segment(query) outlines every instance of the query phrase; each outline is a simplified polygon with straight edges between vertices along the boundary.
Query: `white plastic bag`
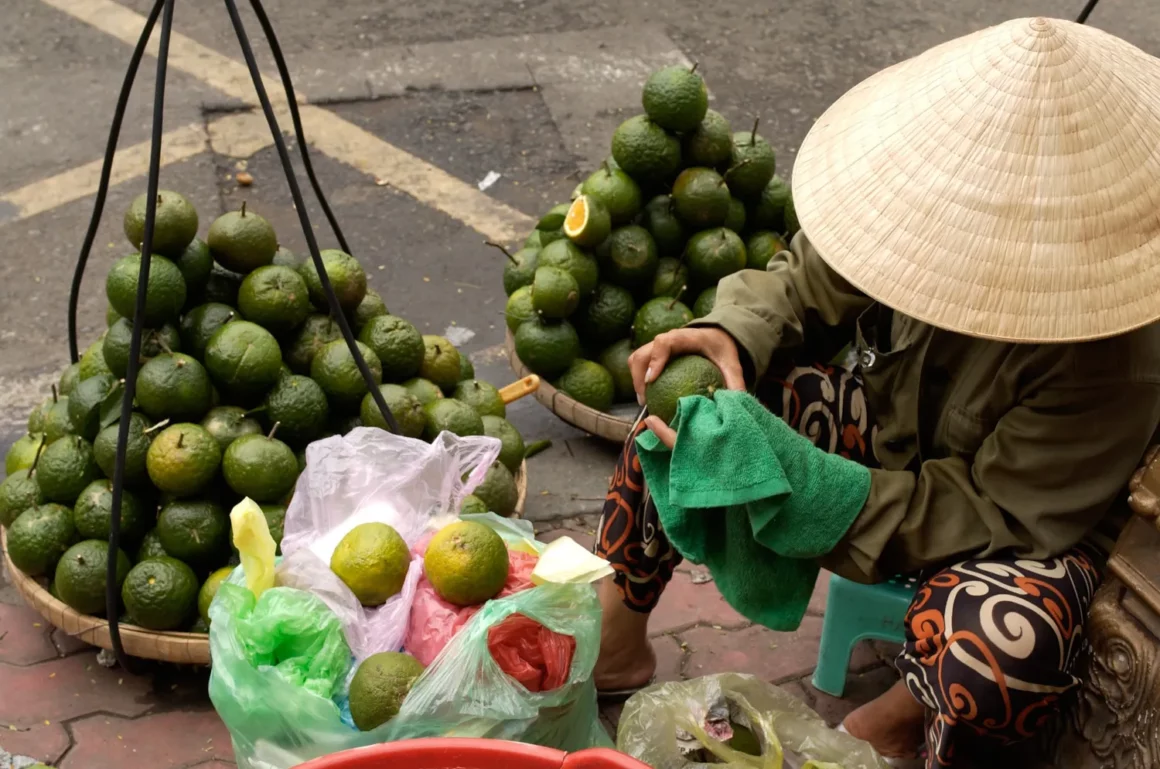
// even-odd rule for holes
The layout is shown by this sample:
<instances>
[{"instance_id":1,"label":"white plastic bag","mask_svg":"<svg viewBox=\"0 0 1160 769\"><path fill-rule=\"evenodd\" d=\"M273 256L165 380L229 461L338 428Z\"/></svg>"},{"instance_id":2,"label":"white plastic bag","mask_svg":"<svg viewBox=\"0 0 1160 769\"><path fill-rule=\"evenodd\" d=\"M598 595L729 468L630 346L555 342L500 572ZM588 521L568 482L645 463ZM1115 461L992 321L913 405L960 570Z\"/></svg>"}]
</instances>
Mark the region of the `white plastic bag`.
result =
<instances>
[{"instance_id":1,"label":"white plastic bag","mask_svg":"<svg viewBox=\"0 0 1160 769\"><path fill-rule=\"evenodd\" d=\"M305 589L319 596L341 620L353 655L359 661L374 653L401 650L407 631L411 606L422 569L421 559L413 558L402 591L379 607L365 608L329 567L330 557L341 538L359 523L380 522L394 527L412 549L428 533L455 519L464 497L479 484L500 451L499 440L482 436L461 438L444 432L431 444L372 428L357 428L344 436L335 436L309 445L306 468L299 478L285 520L282 544L283 558L276 571L277 585Z\"/></svg>"}]
</instances>

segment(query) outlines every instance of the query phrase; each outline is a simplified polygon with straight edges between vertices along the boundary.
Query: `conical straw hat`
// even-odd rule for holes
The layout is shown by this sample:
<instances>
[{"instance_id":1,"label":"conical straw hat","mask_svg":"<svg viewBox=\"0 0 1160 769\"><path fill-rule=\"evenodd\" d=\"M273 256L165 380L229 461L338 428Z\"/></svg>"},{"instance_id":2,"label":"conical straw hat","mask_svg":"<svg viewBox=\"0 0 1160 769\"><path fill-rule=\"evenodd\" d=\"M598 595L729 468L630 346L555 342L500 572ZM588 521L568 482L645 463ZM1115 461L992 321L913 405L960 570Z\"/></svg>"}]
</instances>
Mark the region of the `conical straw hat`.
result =
<instances>
[{"instance_id":1,"label":"conical straw hat","mask_svg":"<svg viewBox=\"0 0 1160 769\"><path fill-rule=\"evenodd\" d=\"M1066 342L1108 337L1160 319L1160 61L1122 40L1095 29L1065 21L1037 18L1015 20L946 43L870 77L840 98L817 121L802 144L793 170L793 199L802 228L830 266L866 294L903 313L942 328L974 336L1017 342Z\"/></svg>"}]
</instances>

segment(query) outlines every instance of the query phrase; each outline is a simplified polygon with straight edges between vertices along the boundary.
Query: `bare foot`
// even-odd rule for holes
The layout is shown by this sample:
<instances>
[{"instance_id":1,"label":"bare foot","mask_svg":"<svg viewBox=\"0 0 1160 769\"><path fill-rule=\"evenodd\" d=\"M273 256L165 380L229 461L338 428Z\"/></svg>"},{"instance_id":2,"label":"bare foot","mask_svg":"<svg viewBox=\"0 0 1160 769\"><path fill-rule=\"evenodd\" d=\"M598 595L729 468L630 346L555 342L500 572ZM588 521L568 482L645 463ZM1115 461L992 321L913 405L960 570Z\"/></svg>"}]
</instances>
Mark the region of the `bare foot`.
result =
<instances>
[{"instance_id":1,"label":"bare foot","mask_svg":"<svg viewBox=\"0 0 1160 769\"><path fill-rule=\"evenodd\" d=\"M924 733L925 707L912 696L903 683L899 681L885 693L849 714L843 722L845 729L853 736L869 743L885 758L915 758L925 739Z\"/></svg>"},{"instance_id":2,"label":"bare foot","mask_svg":"<svg viewBox=\"0 0 1160 769\"><path fill-rule=\"evenodd\" d=\"M631 610L624 603L621 595L609 577L600 586L599 591L603 616L600 653L593 674L594 681L598 691L609 692L634 689L647 685L654 676L657 664L655 653L647 637L647 626L649 615Z\"/></svg>"}]
</instances>

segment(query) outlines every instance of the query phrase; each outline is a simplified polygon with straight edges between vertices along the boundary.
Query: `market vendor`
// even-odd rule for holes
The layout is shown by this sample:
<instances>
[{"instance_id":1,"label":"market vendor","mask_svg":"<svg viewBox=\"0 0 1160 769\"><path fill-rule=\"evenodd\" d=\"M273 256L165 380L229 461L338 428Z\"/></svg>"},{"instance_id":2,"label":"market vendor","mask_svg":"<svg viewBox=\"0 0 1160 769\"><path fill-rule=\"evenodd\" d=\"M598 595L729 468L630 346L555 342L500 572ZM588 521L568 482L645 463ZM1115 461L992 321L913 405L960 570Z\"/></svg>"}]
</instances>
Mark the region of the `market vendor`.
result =
<instances>
[{"instance_id":1,"label":"market vendor","mask_svg":"<svg viewBox=\"0 0 1160 769\"><path fill-rule=\"evenodd\" d=\"M764 272L746 270L722 280L712 314L635 351L630 362L638 394L675 355L697 353L717 363L729 389L748 390L798 435L799 467L820 467L805 454L829 452L870 469L864 501L821 566L855 581L874 582L898 575L919 576L894 688L848 715L843 726L888 757L915 757L925 748L928 766L962 766L963 756L1030 737L1045 725L1079 683L1074 668L1088 608L1126 505L1125 485L1154 439L1160 416L1160 61L1099 30L1051 19L1020 19L952 41L874 75L838 100L814 125L798 154L791 183L802 230ZM651 681L657 662L646 636L648 619L682 558L666 536L642 474L637 439L647 429L671 449L678 433L652 417L624 445L603 511L596 550L615 567L615 577L603 586L604 636L595 682L602 692L628 692ZM826 364L851 341L858 361L852 370ZM832 478L809 477L804 484L823 488Z\"/></svg>"}]
</instances>

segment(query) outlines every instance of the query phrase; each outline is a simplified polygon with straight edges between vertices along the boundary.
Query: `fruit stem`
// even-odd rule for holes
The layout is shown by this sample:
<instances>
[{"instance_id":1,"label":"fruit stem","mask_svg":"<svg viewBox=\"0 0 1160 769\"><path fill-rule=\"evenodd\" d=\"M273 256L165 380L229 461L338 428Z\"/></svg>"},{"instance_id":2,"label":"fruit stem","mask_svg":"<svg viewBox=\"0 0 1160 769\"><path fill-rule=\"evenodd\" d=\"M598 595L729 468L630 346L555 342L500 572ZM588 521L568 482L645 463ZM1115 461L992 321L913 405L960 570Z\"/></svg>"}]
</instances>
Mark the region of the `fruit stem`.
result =
<instances>
[{"instance_id":1,"label":"fruit stem","mask_svg":"<svg viewBox=\"0 0 1160 769\"><path fill-rule=\"evenodd\" d=\"M162 196L159 192L157 195L157 201L156 201L158 205L162 204Z\"/></svg>"},{"instance_id":2,"label":"fruit stem","mask_svg":"<svg viewBox=\"0 0 1160 769\"><path fill-rule=\"evenodd\" d=\"M183 448L184 432L179 433L179 437L176 444L176 448Z\"/></svg>"},{"instance_id":3,"label":"fruit stem","mask_svg":"<svg viewBox=\"0 0 1160 769\"><path fill-rule=\"evenodd\" d=\"M51 388L54 405L58 402L58 392L57 387L54 383Z\"/></svg>"},{"instance_id":4,"label":"fruit stem","mask_svg":"<svg viewBox=\"0 0 1160 769\"><path fill-rule=\"evenodd\" d=\"M751 157L742 161L736 165L729 168L722 177L722 181L727 182L727 178L729 174L734 172L742 168L752 162Z\"/></svg>"},{"instance_id":5,"label":"fruit stem","mask_svg":"<svg viewBox=\"0 0 1160 769\"><path fill-rule=\"evenodd\" d=\"M244 415L247 416L258 413L264 412L268 409L266 405L262 405L249 410L244 412Z\"/></svg>"},{"instance_id":6,"label":"fruit stem","mask_svg":"<svg viewBox=\"0 0 1160 769\"><path fill-rule=\"evenodd\" d=\"M520 265L519 261L515 259L513 255L501 244L491 241L484 240L485 244L498 249L514 264L518 266Z\"/></svg>"},{"instance_id":7,"label":"fruit stem","mask_svg":"<svg viewBox=\"0 0 1160 769\"><path fill-rule=\"evenodd\" d=\"M36 470L37 465L45 447L46 438L43 435L38 446L34 460L29 469L29 477L32 477Z\"/></svg>"},{"instance_id":8,"label":"fruit stem","mask_svg":"<svg viewBox=\"0 0 1160 769\"><path fill-rule=\"evenodd\" d=\"M690 74L694 74L699 66L699 62L694 62L692 66L689 71Z\"/></svg>"},{"instance_id":9,"label":"fruit stem","mask_svg":"<svg viewBox=\"0 0 1160 769\"><path fill-rule=\"evenodd\" d=\"M243 200L240 211L240 216L243 217L246 215L246 202L247 201Z\"/></svg>"},{"instance_id":10,"label":"fruit stem","mask_svg":"<svg viewBox=\"0 0 1160 769\"><path fill-rule=\"evenodd\" d=\"M608 164L607 159L606 159L601 162L601 167L604 171L607 177L611 177L611 170Z\"/></svg>"},{"instance_id":11,"label":"fruit stem","mask_svg":"<svg viewBox=\"0 0 1160 769\"><path fill-rule=\"evenodd\" d=\"M759 123L760 117L755 117L754 123L751 134L751 139L750 146L754 146L756 139L756 135Z\"/></svg>"},{"instance_id":12,"label":"fruit stem","mask_svg":"<svg viewBox=\"0 0 1160 769\"><path fill-rule=\"evenodd\" d=\"M148 434L165 426L169 424L170 420L167 418L143 430L143 434Z\"/></svg>"},{"instance_id":13,"label":"fruit stem","mask_svg":"<svg viewBox=\"0 0 1160 769\"><path fill-rule=\"evenodd\" d=\"M683 285L679 290L676 295L668 305L666 309L668 310L672 310L682 294L684 293L687 288L687 285Z\"/></svg>"},{"instance_id":14,"label":"fruit stem","mask_svg":"<svg viewBox=\"0 0 1160 769\"><path fill-rule=\"evenodd\" d=\"M274 439L276 433L280 425L280 421L274 423L270 431L267 436L268 439Z\"/></svg>"}]
</instances>

